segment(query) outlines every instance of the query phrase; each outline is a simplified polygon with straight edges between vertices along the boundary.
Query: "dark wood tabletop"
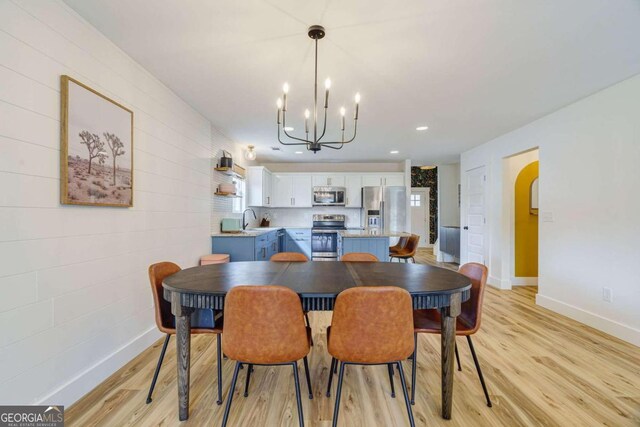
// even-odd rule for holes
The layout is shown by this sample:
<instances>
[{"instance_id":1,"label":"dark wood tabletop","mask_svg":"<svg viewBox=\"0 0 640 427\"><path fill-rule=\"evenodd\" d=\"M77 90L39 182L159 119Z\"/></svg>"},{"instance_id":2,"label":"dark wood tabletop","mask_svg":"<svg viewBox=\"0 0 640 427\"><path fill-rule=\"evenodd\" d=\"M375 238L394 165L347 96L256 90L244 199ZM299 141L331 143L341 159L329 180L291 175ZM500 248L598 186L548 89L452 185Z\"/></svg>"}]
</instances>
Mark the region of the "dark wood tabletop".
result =
<instances>
[{"instance_id":1,"label":"dark wood tabletop","mask_svg":"<svg viewBox=\"0 0 640 427\"><path fill-rule=\"evenodd\" d=\"M242 285L281 285L291 288L300 295L305 310L331 310L336 296L343 290L357 286L397 286L407 290L412 296L415 308L438 308L449 305L449 295L460 293L462 302L469 298L470 282L468 278L454 271L427 265L396 263L292 262L263 262L239 262L202 266L185 269L164 280L165 298L171 302L171 293L180 294L181 304L186 307L222 310L224 306L224 296L232 287Z\"/></svg>"}]
</instances>

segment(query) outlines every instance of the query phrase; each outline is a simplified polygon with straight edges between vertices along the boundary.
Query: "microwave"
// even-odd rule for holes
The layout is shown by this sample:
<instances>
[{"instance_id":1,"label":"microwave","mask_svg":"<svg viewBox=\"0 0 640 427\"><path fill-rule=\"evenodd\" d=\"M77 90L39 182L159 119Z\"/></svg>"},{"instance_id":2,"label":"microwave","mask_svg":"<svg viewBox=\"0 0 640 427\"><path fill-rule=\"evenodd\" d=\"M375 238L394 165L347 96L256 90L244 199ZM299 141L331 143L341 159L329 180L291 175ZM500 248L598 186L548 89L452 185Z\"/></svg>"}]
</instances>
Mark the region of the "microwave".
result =
<instances>
[{"instance_id":1,"label":"microwave","mask_svg":"<svg viewBox=\"0 0 640 427\"><path fill-rule=\"evenodd\" d=\"M345 197L346 191L345 187L331 187L323 186L321 187L313 187L313 206L345 206Z\"/></svg>"}]
</instances>

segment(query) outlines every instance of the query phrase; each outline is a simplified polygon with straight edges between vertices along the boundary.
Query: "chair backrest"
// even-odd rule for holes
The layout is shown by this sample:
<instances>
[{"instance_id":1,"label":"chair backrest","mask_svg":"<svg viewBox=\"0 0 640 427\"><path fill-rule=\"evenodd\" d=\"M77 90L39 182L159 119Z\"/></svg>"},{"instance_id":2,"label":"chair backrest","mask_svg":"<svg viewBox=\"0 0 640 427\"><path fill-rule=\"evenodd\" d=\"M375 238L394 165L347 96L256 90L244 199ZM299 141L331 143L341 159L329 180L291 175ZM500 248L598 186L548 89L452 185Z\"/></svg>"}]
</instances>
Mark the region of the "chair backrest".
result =
<instances>
[{"instance_id":1,"label":"chair backrest","mask_svg":"<svg viewBox=\"0 0 640 427\"><path fill-rule=\"evenodd\" d=\"M273 255L270 259L270 261L277 262L306 262L310 260L303 254L295 252L282 252Z\"/></svg>"},{"instance_id":2,"label":"chair backrest","mask_svg":"<svg viewBox=\"0 0 640 427\"><path fill-rule=\"evenodd\" d=\"M485 265L477 263L467 263L459 267L459 272L471 279L472 288L470 298L462 304L461 312L457 319L463 322L475 333L480 328L483 300L484 292L488 274L488 269Z\"/></svg>"},{"instance_id":3,"label":"chair backrest","mask_svg":"<svg viewBox=\"0 0 640 427\"><path fill-rule=\"evenodd\" d=\"M164 333L172 333L175 329L175 322L173 314L171 312L171 304L163 298L163 289L162 284L165 278L180 271L180 267L174 263L170 262L160 262L151 265L149 268L149 276L154 302L155 318L156 324L159 330Z\"/></svg>"},{"instance_id":4,"label":"chair backrest","mask_svg":"<svg viewBox=\"0 0 640 427\"><path fill-rule=\"evenodd\" d=\"M409 237L404 249L405 253L404 255L408 255L413 256L417 251L419 245L420 237L420 236L415 234L411 234L411 236Z\"/></svg>"},{"instance_id":5,"label":"chair backrest","mask_svg":"<svg viewBox=\"0 0 640 427\"><path fill-rule=\"evenodd\" d=\"M353 252L352 253L348 253L344 255L339 259L344 262L377 262L380 260L374 255L369 253Z\"/></svg>"},{"instance_id":6,"label":"chair backrest","mask_svg":"<svg viewBox=\"0 0 640 427\"><path fill-rule=\"evenodd\" d=\"M397 245L392 246L393 249L398 250L404 249L405 245L406 246L408 239L408 237L406 236L401 236L396 244Z\"/></svg>"},{"instance_id":7,"label":"chair backrest","mask_svg":"<svg viewBox=\"0 0 640 427\"><path fill-rule=\"evenodd\" d=\"M382 286L371 287L363 286L348 289L340 293L336 299L333 313L328 350L331 355L341 361L360 363L387 363L405 359L414 352L414 337L412 299L407 291L398 287Z\"/></svg>"},{"instance_id":8,"label":"chair backrest","mask_svg":"<svg viewBox=\"0 0 640 427\"><path fill-rule=\"evenodd\" d=\"M224 314L224 332L222 336L222 343L225 354L232 359L243 362L259 364L272 364L296 361L307 355L309 351L309 344L300 297L293 291L286 287L269 285L271 286L238 286L231 289L225 297Z\"/></svg>"}]
</instances>

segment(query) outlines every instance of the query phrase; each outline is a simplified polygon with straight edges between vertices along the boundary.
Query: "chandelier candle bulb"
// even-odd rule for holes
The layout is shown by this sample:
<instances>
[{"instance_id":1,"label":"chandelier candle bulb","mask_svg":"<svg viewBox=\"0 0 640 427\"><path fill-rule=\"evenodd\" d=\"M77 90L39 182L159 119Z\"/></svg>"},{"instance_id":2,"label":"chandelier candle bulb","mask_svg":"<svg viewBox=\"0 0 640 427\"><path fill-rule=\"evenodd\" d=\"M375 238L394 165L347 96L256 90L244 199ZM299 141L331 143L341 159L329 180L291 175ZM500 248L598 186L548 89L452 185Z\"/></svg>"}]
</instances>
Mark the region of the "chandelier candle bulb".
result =
<instances>
[{"instance_id":1,"label":"chandelier candle bulb","mask_svg":"<svg viewBox=\"0 0 640 427\"><path fill-rule=\"evenodd\" d=\"M340 110L341 118L341 130L344 131L345 129L345 119L346 109L343 107L342 106Z\"/></svg>"},{"instance_id":2,"label":"chandelier candle bulb","mask_svg":"<svg viewBox=\"0 0 640 427\"><path fill-rule=\"evenodd\" d=\"M358 120L359 105L360 99L360 94L358 93L356 93L355 98L355 109L354 120Z\"/></svg>"},{"instance_id":3,"label":"chandelier candle bulb","mask_svg":"<svg viewBox=\"0 0 640 427\"><path fill-rule=\"evenodd\" d=\"M310 112L307 108L304 113L305 120L304 121L305 129L305 133L309 134L308 120L310 116Z\"/></svg>"}]
</instances>

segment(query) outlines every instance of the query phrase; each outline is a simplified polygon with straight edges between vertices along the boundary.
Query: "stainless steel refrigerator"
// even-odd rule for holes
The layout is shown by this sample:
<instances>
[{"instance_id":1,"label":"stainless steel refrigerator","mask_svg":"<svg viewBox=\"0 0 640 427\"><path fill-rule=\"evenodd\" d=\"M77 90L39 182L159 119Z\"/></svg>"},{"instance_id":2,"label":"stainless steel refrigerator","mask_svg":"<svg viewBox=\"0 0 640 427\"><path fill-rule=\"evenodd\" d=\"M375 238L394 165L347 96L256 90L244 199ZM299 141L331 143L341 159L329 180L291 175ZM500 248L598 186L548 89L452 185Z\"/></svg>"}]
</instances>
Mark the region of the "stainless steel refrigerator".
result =
<instances>
[{"instance_id":1,"label":"stainless steel refrigerator","mask_svg":"<svg viewBox=\"0 0 640 427\"><path fill-rule=\"evenodd\" d=\"M406 186L386 186L384 187L362 187L362 209L363 227L393 232L406 231Z\"/></svg>"}]
</instances>

